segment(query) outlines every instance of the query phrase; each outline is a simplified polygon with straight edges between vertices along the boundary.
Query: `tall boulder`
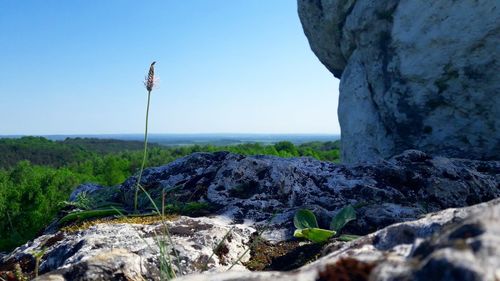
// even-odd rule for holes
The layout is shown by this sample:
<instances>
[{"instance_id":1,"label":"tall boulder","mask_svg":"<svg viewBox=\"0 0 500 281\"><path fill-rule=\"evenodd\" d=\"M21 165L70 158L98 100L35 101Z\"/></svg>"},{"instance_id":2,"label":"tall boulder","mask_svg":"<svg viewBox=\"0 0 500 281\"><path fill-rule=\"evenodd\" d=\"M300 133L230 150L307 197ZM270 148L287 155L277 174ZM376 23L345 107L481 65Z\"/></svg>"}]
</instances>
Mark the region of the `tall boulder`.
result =
<instances>
[{"instance_id":1,"label":"tall boulder","mask_svg":"<svg viewBox=\"0 0 500 281\"><path fill-rule=\"evenodd\" d=\"M427 153L453 157L488 160L500 158L500 3L496 0L440 0L432 1L410 0L401 1L397 0L376 1L368 0L298 0L298 12L306 35L313 51L334 76L341 79L339 107L338 111L342 137L342 157L345 162L361 162L390 157L407 149L418 149Z\"/></svg>"}]
</instances>

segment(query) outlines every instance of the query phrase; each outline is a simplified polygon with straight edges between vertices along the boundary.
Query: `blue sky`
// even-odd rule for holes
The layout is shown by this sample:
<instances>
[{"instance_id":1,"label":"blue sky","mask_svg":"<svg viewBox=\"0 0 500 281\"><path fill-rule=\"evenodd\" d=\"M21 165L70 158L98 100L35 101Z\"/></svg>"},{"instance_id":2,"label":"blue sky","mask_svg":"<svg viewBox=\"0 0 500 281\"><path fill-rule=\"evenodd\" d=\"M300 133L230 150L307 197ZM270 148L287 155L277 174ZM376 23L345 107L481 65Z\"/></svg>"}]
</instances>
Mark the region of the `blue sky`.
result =
<instances>
[{"instance_id":1,"label":"blue sky","mask_svg":"<svg viewBox=\"0 0 500 281\"><path fill-rule=\"evenodd\" d=\"M0 134L64 134L139 133L143 132L145 108L147 95L142 82L151 61L157 60L156 71L160 79L159 86L152 94L150 122L150 131L154 133L340 133L337 117L338 82L317 59L310 49L300 24L295 0L160 0L154 1L104 0L0 0Z\"/></svg>"}]
</instances>

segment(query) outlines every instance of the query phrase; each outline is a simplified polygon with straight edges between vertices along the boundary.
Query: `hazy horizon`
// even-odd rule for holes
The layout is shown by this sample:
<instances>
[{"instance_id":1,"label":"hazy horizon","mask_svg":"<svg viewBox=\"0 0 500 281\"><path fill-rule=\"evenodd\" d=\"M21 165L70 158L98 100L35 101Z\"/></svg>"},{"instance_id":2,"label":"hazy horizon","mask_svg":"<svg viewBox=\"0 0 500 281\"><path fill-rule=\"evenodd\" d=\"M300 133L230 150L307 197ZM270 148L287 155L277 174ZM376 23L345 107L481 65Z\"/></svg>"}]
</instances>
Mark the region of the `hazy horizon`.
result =
<instances>
[{"instance_id":1,"label":"hazy horizon","mask_svg":"<svg viewBox=\"0 0 500 281\"><path fill-rule=\"evenodd\" d=\"M227 145L247 143L254 143L269 144L281 141L289 141L296 144L318 141L322 142L339 140L341 135L333 134L271 134L219 133L203 133L199 134L193 133L187 134L148 134L148 142L174 146L183 145L205 144L222 145ZM5 138L18 138L31 136L38 137L42 137L54 141L62 141L71 138L111 139L129 141L138 141L142 142L144 138L144 134L76 134L72 135L60 134L55 135L0 135L0 139Z\"/></svg>"},{"instance_id":2,"label":"hazy horizon","mask_svg":"<svg viewBox=\"0 0 500 281\"><path fill-rule=\"evenodd\" d=\"M225 132L201 133L148 133L149 136L160 135L170 136L189 135L217 135L215 136L224 135L229 135L233 136L244 135L304 135L309 136L320 135L318 136L325 135L329 135L333 136L338 135L340 136L340 134L332 133L258 133L260 132L252 133L242 133L234 132L236 133ZM144 133L79 133L77 134L0 134L0 137L15 136L111 136L115 135L120 136L135 135L139 135L144 137Z\"/></svg>"}]
</instances>

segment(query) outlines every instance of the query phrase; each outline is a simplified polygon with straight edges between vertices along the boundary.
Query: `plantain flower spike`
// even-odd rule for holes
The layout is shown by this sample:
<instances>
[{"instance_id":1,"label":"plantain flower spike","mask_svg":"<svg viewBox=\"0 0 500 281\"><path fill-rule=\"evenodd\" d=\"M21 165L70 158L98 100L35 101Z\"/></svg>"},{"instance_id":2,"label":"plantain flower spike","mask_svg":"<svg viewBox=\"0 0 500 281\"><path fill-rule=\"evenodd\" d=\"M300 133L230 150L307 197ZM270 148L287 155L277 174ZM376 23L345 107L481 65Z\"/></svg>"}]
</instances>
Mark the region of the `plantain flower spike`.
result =
<instances>
[{"instance_id":1,"label":"plantain flower spike","mask_svg":"<svg viewBox=\"0 0 500 281\"><path fill-rule=\"evenodd\" d=\"M154 80L154 66L156 62L157 61L153 61L150 66L150 68L148 74L146 78L145 85L148 92L151 92L153 88L155 83Z\"/></svg>"}]
</instances>

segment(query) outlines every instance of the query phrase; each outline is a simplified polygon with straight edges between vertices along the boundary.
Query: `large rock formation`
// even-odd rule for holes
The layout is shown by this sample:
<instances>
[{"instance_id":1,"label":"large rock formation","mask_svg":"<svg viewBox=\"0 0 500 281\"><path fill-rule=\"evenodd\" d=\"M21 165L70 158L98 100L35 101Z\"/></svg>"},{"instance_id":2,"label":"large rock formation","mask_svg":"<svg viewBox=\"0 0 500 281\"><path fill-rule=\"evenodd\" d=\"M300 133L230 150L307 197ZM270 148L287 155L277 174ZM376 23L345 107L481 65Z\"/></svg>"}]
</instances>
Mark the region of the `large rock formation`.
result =
<instances>
[{"instance_id":1,"label":"large rock formation","mask_svg":"<svg viewBox=\"0 0 500 281\"><path fill-rule=\"evenodd\" d=\"M168 165L149 169L144 172L141 182L151 196L160 202L166 193L166 203L187 207L175 209L182 215L171 216L163 223L151 217L110 218L61 229L62 221L54 223L42 236L20 247L0 260L0 277L13 271L16 263L26 272L34 272L35 256L41 253L39 272L44 275L38 280L159 280L162 251L173 260L176 271L183 274L227 270L234 263L239 264L232 269L246 270L251 269L287 270L299 267L312 259L324 249L319 245L299 243L293 236L293 215L298 209L307 208L314 211L321 227L327 228L331 217L347 204L356 205L358 218L343 229L344 233L364 235L383 228L391 224L418 219L427 213L453 207L463 207L500 197L500 161L490 162L433 157L412 149L389 160L374 164L344 165L304 158L285 159L267 156L243 156L225 152L215 153L198 153L175 161ZM408 223L379 233L376 240L372 234L357 244L350 244L351 249L365 249L355 245L373 245L371 257L379 258L404 246L405 250L400 253L402 269L409 263L411 249L418 246L419 241L441 230L443 225L451 223L458 228L468 212L460 211L446 211L419 223ZM88 201L110 204L120 209L133 210L133 197L136 178L132 177L116 188L83 185L71 195L76 200L80 193L86 192ZM479 229L489 235L481 235L481 252L470 252L481 256L473 270L497 266L497 259L490 264L482 261L499 249L491 245L499 228L492 223L499 217L497 200L480 208L486 216ZM426 257L447 247L449 241L429 240L430 245ZM168 249L161 251L158 241L163 238L165 224L169 229L173 241L167 240ZM143 194L139 201L140 210L147 213L152 204ZM256 232L261 232L262 247L255 247ZM453 262L458 255L445 256L443 262ZM372 258L364 260L359 254L353 257L371 264ZM317 274L318 270L303 269L310 274ZM219 275L212 280L224 280ZM345 254L330 256L336 259ZM222 240L223 248L217 248ZM476 228L469 231L475 235Z\"/></svg>"},{"instance_id":2,"label":"large rock formation","mask_svg":"<svg viewBox=\"0 0 500 281\"><path fill-rule=\"evenodd\" d=\"M497 0L432 1L410 0L406 1L392 0L383 1L361 0L298 0L298 10L303 27L312 49L324 65L337 77L341 79L339 107L338 111L342 137L342 157L345 162L371 161L380 157L386 158L408 149L418 149L432 154L473 159L498 159L500 155L500 32L500 4Z\"/></svg>"}]
</instances>

